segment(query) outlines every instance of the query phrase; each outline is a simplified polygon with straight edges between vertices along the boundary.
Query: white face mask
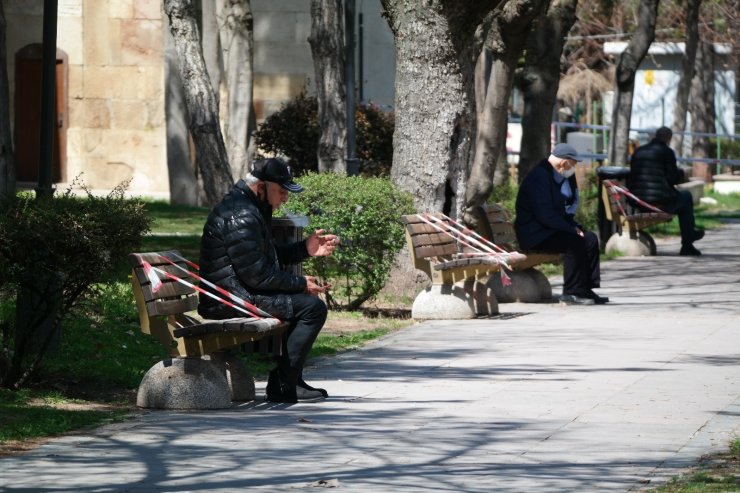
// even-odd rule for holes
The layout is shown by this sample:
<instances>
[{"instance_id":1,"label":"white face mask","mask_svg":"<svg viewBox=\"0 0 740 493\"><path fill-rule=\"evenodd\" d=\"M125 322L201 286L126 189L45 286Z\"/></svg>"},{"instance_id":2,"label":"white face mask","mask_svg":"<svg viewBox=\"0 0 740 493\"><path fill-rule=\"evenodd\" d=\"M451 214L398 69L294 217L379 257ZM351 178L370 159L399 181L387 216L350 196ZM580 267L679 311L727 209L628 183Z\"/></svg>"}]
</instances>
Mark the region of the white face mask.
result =
<instances>
[{"instance_id":1,"label":"white face mask","mask_svg":"<svg viewBox=\"0 0 740 493\"><path fill-rule=\"evenodd\" d=\"M568 178L572 176L575 172L576 171L575 166L572 167L566 170L563 170L560 174L566 178Z\"/></svg>"}]
</instances>

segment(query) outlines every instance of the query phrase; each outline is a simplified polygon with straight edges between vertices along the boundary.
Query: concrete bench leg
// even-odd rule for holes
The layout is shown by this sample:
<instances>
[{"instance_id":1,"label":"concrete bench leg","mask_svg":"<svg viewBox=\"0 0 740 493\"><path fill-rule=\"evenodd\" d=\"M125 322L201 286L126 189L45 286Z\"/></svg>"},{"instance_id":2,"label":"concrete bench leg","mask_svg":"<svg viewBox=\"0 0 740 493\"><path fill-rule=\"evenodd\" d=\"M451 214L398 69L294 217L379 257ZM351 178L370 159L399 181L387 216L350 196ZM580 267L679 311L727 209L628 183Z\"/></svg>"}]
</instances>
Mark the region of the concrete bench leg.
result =
<instances>
[{"instance_id":1,"label":"concrete bench leg","mask_svg":"<svg viewBox=\"0 0 740 493\"><path fill-rule=\"evenodd\" d=\"M441 319L469 319L481 316L498 314L498 302L495 296L485 283L473 279L469 279L463 282L452 285L444 285L434 284L418 294L412 306L412 318L418 320Z\"/></svg>"},{"instance_id":2,"label":"concrete bench leg","mask_svg":"<svg viewBox=\"0 0 740 493\"><path fill-rule=\"evenodd\" d=\"M514 302L533 303L552 299L552 288L546 276L534 268L530 268L525 270L509 272L507 274L511 279L511 285L507 286L503 286L500 273L496 273L489 279L488 284L489 288L493 291L499 303L510 303Z\"/></svg>"},{"instance_id":3,"label":"concrete bench leg","mask_svg":"<svg viewBox=\"0 0 740 493\"><path fill-rule=\"evenodd\" d=\"M171 358L155 364L144 376L138 390L137 397L137 406L144 408L167 409L221 409L231 407L231 390L225 375L219 367L213 362L206 359L194 358Z\"/></svg>"},{"instance_id":4,"label":"concrete bench leg","mask_svg":"<svg viewBox=\"0 0 740 493\"><path fill-rule=\"evenodd\" d=\"M632 238L629 233L625 231L621 234L615 233L610 237L605 246L605 253L621 252L623 254L630 256L649 256L657 254L657 248L654 239L647 233L643 231L637 231Z\"/></svg>"}]
</instances>

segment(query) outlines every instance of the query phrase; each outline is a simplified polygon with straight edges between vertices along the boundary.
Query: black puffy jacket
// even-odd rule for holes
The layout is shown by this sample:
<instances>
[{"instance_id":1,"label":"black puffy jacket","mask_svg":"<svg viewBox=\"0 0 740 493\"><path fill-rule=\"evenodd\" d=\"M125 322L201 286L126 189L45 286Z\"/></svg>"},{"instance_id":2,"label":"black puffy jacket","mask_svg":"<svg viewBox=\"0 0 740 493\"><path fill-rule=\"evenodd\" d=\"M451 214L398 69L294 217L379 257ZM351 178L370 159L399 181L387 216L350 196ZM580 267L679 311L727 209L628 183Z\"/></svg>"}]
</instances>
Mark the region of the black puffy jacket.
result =
<instances>
[{"instance_id":1,"label":"black puffy jacket","mask_svg":"<svg viewBox=\"0 0 740 493\"><path fill-rule=\"evenodd\" d=\"M308 257L305 240L290 244L277 246L273 243L271 229L271 210L261 211L261 202L241 179L211 212L204 227L201 243L200 274L203 278L246 300L280 319L293 318L293 306L289 294L302 293L306 287L306 278L281 270L281 265L298 263ZM247 316L241 312L235 310L201 293L198 311L201 316L213 319Z\"/></svg>"},{"instance_id":2,"label":"black puffy jacket","mask_svg":"<svg viewBox=\"0 0 740 493\"><path fill-rule=\"evenodd\" d=\"M648 143L637 148L633 154L630 164L631 171L628 179L627 186L632 193L646 202L658 206L672 203L677 199L679 194L674 185L684 181L684 172L677 167L676 158L672 149L662 141L658 139L654 139Z\"/></svg>"}]
</instances>

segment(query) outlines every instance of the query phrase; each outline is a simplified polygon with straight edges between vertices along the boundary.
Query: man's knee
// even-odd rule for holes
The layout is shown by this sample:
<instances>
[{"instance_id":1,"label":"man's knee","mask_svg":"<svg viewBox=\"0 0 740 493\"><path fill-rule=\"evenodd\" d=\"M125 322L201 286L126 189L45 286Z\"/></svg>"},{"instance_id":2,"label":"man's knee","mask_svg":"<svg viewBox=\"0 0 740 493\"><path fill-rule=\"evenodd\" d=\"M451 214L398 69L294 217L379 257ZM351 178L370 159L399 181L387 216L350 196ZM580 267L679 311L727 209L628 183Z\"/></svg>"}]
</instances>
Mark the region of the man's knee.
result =
<instances>
[{"instance_id":1,"label":"man's knee","mask_svg":"<svg viewBox=\"0 0 740 493\"><path fill-rule=\"evenodd\" d=\"M325 302L320 297L304 294L299 294L294 299L294 316L297 318L301 318L315 320L325 320L327 316L328 310Z\"/></svg>"}]
</instances>

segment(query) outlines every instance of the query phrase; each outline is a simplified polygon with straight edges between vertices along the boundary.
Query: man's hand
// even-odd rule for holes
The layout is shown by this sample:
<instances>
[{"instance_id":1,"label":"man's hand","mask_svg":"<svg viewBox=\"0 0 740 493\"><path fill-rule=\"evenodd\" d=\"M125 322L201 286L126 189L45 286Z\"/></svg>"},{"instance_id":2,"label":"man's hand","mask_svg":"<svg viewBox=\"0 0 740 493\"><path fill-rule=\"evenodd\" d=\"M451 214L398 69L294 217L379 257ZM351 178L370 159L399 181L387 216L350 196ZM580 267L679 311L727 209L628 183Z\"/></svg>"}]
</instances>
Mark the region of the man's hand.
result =
<instances>
[{"instance_id":1,"label":"man's hand","mask_svg":"<svg viewBox=\"0 0 740 493\"><path fill-rule=\"evenodd\" d=\"M306 244L307 250L310 256L330 256L340 243L339 237L332 234L325 234L325 230L320 229L315 231L312 235L308 237Z\"/></svg>"},{"instance_id":2,"label":"man's hand","mask_svg":"<svg viewBox=\"0 0 740 493\"><path fill-rule=\"evenodd\" d=\"M306 282L307 280L307 285L305 291L306 294L317 296L318 294L326 292L331 286L330 284L318 285L316 277L312 276L305 276Z\"/></svg>"}]
</instances>

